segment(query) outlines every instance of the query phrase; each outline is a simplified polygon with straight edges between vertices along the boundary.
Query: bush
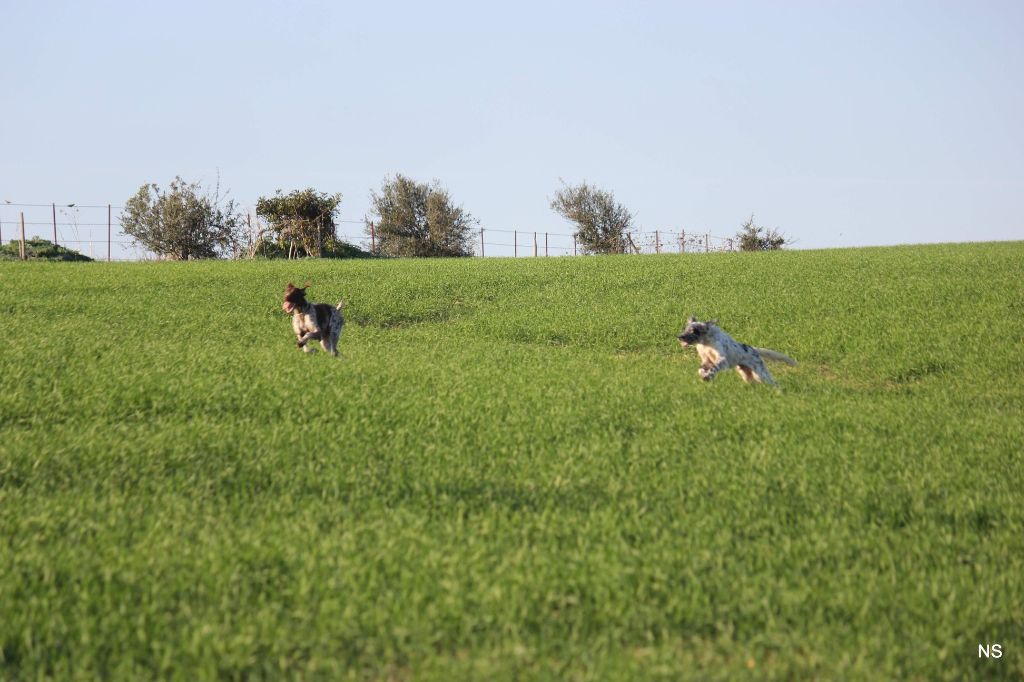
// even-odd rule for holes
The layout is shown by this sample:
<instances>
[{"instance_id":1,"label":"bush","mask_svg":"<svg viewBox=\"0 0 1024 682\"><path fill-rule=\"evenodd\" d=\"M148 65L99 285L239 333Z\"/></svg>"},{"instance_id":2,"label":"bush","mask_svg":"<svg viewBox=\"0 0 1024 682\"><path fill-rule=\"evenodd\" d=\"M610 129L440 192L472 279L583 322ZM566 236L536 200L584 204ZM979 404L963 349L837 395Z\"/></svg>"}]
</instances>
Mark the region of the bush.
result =
<instances>
[{"instance_id":1,"label":"bush","mask_svg":"<svg viewBox=\"0 0 1024 682\"><path fill-rule=\"evenodd\" d=\"M279 243L276 239L262 236L250 247L248 257L270 259L289 258L289 245ZM341 240L336 240L324 246L319 255L320 258L335 258L339 259L356 258L371 258L375 255L357 246Z\"/></svg>"},{"instance_id":2,"label":"bush","mask_svg":"<svg viewBox=\"0 0 1024 682\"><path fill-rule=\"evenodd\" d=\"M126 202L121 221L123 231L148 250L175 260L215 258L230 254L240 243L242 220L232 200L221 206L219 184L212 196L197 183L189 184L177 176L171 183L169 191L164 192L155 184L143 185L136 194Z\"/></svg>"},{"instance_id":3,"label":"bush","mask_svg":"<svg viewBox=\"0 0 1024 682\"><path fill-rule=\"evenodd\" d=\"M754 223L754 214L742 225L740 230L736 235L739 251L764 251L779 250L793 242L775 228L767 229Z\"/></svg>"},{"instance_id":4,"label":"bush","mask_svg":"<svg viewBox=\"0 0 1024 682\"><path fill-rule=\"evenodd\" d=\"M551 208L568 220L576 225L575 236L585 253L610 254L623 254L626 249L626 235L631 227L633 216L623 205L616 202L612 193L589 185L585 182L577 186L564 186L550 203Z\"/></svg>"},{"instance_id":5,"label":"bush","mask_svg":"<svg viewBox=\"0 0 1024 682\"><path fill-rule=\"evenodd\" d=\"M94 260L77 251L69 249L42 238L32 238L25 241L27 259L32 260L72 261L90 262ZM20 260L20 240L12 240L8 245L0 245L0 260Z\"/></svg>"},{"instance_id":6,"label":"bush","mask_svg":"<svg viewBox=\"0 0 1024 682\"><path fill-rule=\"evenodd\" d=\"M343 195L319 192L312 188L293 191L286 195L279 190L271 197L261 197L256 204L256 214L270 222L271 235L279 248L272 251L282 257L294 252L298 256L322 256L338 252L335 217ZM260 236L265 242L267 236Z\"/></svg>"},{"instance_id":7,"label":"bush","mask_svg":"<svg viewBox=\"0 0 1024 682\"><path fill-rule=\"evenodd\" d=\"M409 256L418 257L455 257L472 256L474 247L473 229L477 221L460 206L454 205L446 189L436 180L429 184L417 182L399 174L392 180L384 180L379 194L371 191L371 200L374 220L367 219L366 231L368 236L374 228L376 235L376 254L395 257Z\"/></svg>"}]
</instances>

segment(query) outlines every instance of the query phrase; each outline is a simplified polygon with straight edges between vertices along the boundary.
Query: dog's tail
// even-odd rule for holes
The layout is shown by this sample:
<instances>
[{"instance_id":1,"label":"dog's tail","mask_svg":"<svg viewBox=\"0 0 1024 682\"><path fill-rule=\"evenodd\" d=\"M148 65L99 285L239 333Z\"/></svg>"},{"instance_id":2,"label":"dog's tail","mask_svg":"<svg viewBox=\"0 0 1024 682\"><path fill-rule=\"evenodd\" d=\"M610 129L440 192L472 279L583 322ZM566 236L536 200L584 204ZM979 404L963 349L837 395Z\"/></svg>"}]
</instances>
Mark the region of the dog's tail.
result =
<instances>
[{"instance_id":1,"label":"dog's tail","mask_svg":"<svg viewBox=\"0 0 1024 682\"><path fill-rule=\"evenodd\" d=\"M798 363L793 359L783 354L773 350L764 348L755 348L756 351L764 358L771 360L783 362L792 366L796 366Z\"/></svg>"}]
</instances>

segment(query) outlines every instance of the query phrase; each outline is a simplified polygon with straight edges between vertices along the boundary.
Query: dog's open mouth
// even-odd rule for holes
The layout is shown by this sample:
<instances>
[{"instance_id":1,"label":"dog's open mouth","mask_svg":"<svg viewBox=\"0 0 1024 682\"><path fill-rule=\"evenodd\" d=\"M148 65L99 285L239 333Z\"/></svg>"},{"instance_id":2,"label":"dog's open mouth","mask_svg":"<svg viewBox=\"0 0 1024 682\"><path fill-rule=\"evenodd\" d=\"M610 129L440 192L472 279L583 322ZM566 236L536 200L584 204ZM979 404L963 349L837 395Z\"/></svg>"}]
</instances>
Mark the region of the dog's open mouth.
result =
<instances>
[{"instance_id":1,"label":"dog's open mouth","mask_svg":"<svg viewBox=\"0 0 1024 682\"><path fill-rule=\"evenodd\" d=\"M282 304L282 308L285 312L290 314L293 310L295 305L290 302L286 301Z\"/></svg>"}]
</instances>

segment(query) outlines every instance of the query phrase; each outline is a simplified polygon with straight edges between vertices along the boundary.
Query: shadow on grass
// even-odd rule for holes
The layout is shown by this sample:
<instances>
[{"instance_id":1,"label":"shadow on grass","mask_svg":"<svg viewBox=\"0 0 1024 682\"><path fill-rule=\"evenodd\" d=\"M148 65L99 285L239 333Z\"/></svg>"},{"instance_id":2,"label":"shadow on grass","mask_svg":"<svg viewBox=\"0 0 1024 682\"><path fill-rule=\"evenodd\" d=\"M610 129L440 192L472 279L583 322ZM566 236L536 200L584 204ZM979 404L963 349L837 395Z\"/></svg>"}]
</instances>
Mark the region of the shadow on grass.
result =
<instances>
[{"instance_id":1,"label":"shadow on grass","mask_svg":"<svg viewBox=\"0 0 1024 682\"><path fill-rule=\"evenodd\" d=\"M489 512L497 508L513 513L537 513L547 510L558 510L588 513L607 506L610 501L606 490L590 485L548 487L499 483L465 483L454 481L438 484L433 489L437 497L457 505L464 515L481 512Z\"/></svg>"},{"instance_id":2,"label":"shadow on grass","mask_svg":"<svg viewBox=\"0 0 1024 682\"><path fill-rule=\"evenodd\" d=\"M399 313L390 315L386 314L377 316L373 316L355 313L346 313L346 320L360 327L376 327L382 329L394 329L411 327L419 325L442 323L456 319L462 316L462 311L451 309L443 309L418 313Z\"/></svg>"}]
</instances>

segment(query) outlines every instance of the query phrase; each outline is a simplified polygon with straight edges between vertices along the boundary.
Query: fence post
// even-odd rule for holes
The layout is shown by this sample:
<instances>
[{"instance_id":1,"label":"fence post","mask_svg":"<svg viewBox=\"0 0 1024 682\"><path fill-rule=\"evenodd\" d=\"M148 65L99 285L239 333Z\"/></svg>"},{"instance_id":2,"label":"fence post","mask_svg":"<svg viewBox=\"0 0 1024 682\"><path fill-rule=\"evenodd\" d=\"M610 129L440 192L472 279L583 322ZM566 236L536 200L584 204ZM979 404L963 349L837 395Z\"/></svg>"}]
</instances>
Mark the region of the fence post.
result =
<instances>
[{"instance_id":1,"label":"fence post","mask_svg":"<svg viewBox=\"0 0 1024 682\"><path fill-rule=\"evenodd\" d=\"M657 229L655 232L655 239L656 253L660 255L660 237L659 232Z\"/></svg>"},{"instance_id":2,"label":"fence post","mask_svg":"<svg viewBox=\"0 0 1024 682\"><path fill-rule=\"evenodd\" d=\"M549 233L545 232L545 257L549 256L548 249L548 234Z\"/></svg>"},{"instance_id":3,"label":"fence post","mask_svg":"<svg viewBox=\"0 0 1024 682\"><path fill-rule=\"evenodd\" d=\"M577 236L575 233L573 236L574 245L573 248L573 255L576 256L577 254Z\"/></svg>"},{"instance_id":4,"label":"fence post","mask_svg":"<svg viewBox=\"0 0 1024 682\"><path fill-rule=\"evenodd\" d=\"M112 212L111 206L112 205L108 204L108 262L112 261L111 251L111 243L112 227L111 229L112 222L111 218Z\"/></svg>"},{"instance_id":5,"label":"fence post","mask_svg":"<svg viewBox=\"0 0 1024 682\"><path fill-rule=\"evenodd\" d=\"M685 253L685 230L681 230L679 239L680 245L680 253Z\"/></svg>"},{"instance_id":6,"label":"fence post","mask_svg":"<svg viewBox=\"0 0 1024 682\"><path fill-rule=\"evenodd\" d=\"M27 258L25 242L25 227L24 216L23 212L20 212L20 244L19 253L21 260L26 260Z\"/></svg>"},{"instance_id":7,"label":"fence post","mask_svg":"<svg viewBox=\"0 0 1024 682\"><path fill-rule=\"evenodd\" d=\"M481 227L480 232L481 257L485 257L484 236L484 229L482 228Z\"/></svg>"},{"instance_id":8,"label":"fence post","mask_svg":"<svg viewBox=\"0 0 1024 682\"><path fill-rule=\"evenodd\" d=\"M534 231L534 257L538 257L538 248L537 233L538 232Z\"/></svg>"},{"instance_id":9,"label":"fence post","mask_svg":"<svg viewBox=\"0 0 1024 682\"><path fill-rule=\"evenodd\" d=\"M709 232L706 232L705 239L705 249L707 254L710 250L709 245L710 236L709 238Z\"/></svg>"},{"instance_id":10,"label":"fence post","mask_svg":"<svg viewBox=\"0 0 1024 682\"><path fill-rule=\"evenodd\" d=\"M371 239L371 253L376 253L375 227L375 223L371 221L370 223Z\"/></svg>"},{"instance_id":11,"label":"fence post","mask_svg":"<svg viewBox=\"0 0 1024 682\"><path fill-rule=\"evenodd\" d=\"M55 203L52 203L53 228L54 232L54 237L53 242L55 246L58 244L56 214Z\"/></svg>"},{"instance_id":12,"label":"fence post","mask_svg":"<svg viewBox=\"0 0 1024 682\"><path fill-rule=\"evenodd\" d=\"M514 230L514 245L513 243L514 251L514 257L517 257L517 231Z\"/></svg>"}]
</instances>

